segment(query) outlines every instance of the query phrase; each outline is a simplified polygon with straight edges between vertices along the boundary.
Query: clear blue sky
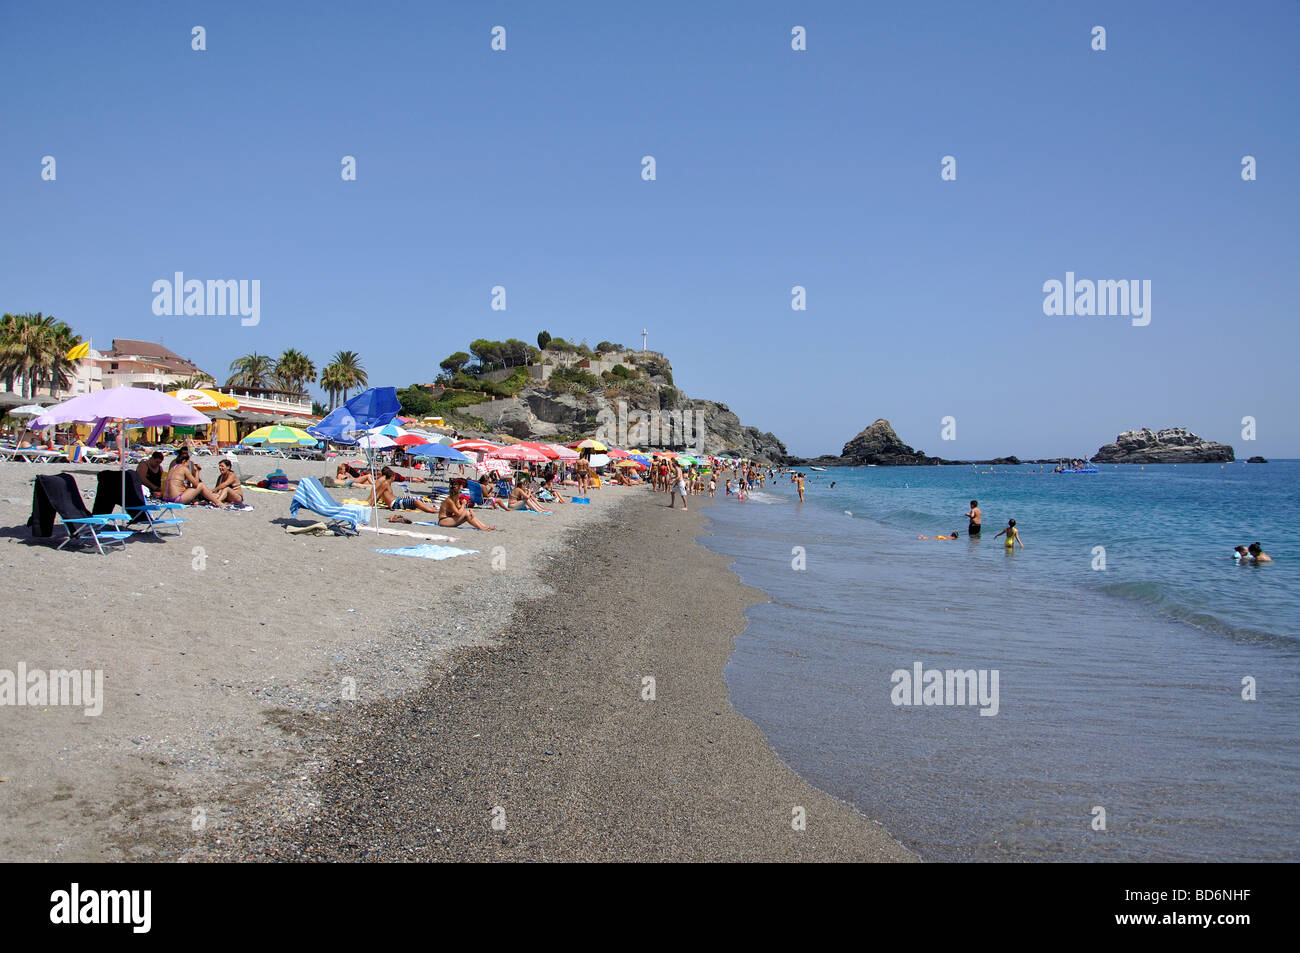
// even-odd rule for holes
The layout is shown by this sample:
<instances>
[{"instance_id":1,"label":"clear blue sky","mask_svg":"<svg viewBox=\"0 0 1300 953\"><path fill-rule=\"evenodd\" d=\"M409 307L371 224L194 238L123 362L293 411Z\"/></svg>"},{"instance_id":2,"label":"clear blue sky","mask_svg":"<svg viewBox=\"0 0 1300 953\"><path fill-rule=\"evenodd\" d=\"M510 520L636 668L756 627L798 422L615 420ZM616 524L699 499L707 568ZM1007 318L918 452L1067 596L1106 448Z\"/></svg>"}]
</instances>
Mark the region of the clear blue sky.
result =
<instances>
[{"instance_id":1,"label":"clear blue sky","mask_svg":"<svg viewBox=\"0 0 1300 953\"><path fill-rule=\"evenodd\" d=\"M803 455L834 451L876 416L888 417L906 442L942 457L1087 453L1129 427L1185 426L1247 454L1300 457L1296 409L1300 3L1271 3L536 3L283 4L243 3L5 4L1 7L0 310L51 312L105 348L113 337L160 340L220 377L235 356L300 347L322 365L339 348L360 351L373 385L432 380L439 359L480 336L534 340L539 329L570 338L638 343L644 326L689 395L720 400ZM1042 283L1069 270L1081 277L1152 280L1152 324L1138 329L1122 318L1044 317ZM244 329L235 318L153 316L151 283L178 270L190 277L261 279L261 325ZM940 182L940 158L957 157L958 181ZM358 157L358 181L340 180L342 155ZM507 52L489 50L491 27L507 27ZM791 311L790 288L807 286L808 311ZM508 311L490 311L489 290L507 287ZM641 181L640 157L656 156L658 181ZM794 24L808 28L808 51L789 49ZM207 28L207 52L190 51L190 28ZM1256 444L1239 439L1244 415L1258 419ZM1107 52L1090 50L1093 25L1107 27ZM957 418L957 442L939 440L943 416ZM57 158L57 182L40 180L43 155ZM1255 155L1259 180L1242 182L1239 163Z\"/></svg>"}]
</instances>

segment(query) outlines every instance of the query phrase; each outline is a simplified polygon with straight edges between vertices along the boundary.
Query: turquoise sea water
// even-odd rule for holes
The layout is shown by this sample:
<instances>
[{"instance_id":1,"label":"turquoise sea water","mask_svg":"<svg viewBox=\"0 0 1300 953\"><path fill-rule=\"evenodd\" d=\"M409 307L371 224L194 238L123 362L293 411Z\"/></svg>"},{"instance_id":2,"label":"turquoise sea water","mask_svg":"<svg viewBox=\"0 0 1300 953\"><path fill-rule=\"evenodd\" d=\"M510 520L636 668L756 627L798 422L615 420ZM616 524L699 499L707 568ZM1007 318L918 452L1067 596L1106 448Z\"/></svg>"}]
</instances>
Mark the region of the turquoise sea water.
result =
<instances>
[{"instance_id":1,"label":"turquoise sea water","mask_svg":"<svg viewBox=\"0 0 1300 953\"><path fill-rule=\"evenodd\" d=\"M813 783L857 806L930 859L1300 860L1300 704L1300 461L1267 464L1102 467L1097 475L1058 475L1039 467L854 468L809 474L806 504L780 479L747 503L724 499L707 511L711 525L703 544L730 557L742 580L767 592L772 601L753 607L726 674L735 706L759 725L780 755ZM971 705L895 705L893 672L927 669L998 672L998 714L983 716ZM1259 540L1276 562L1256 567L1235 565L1231 548ZM968 540L963 514L974 497L984 511L984 538ZM993 534L1015 517L1026 547L1009 554ZM958 541L917 540L958 529ZM1243 679L1254 680L1256 700L1243 700Z\"/></svg>"}]
</instances>

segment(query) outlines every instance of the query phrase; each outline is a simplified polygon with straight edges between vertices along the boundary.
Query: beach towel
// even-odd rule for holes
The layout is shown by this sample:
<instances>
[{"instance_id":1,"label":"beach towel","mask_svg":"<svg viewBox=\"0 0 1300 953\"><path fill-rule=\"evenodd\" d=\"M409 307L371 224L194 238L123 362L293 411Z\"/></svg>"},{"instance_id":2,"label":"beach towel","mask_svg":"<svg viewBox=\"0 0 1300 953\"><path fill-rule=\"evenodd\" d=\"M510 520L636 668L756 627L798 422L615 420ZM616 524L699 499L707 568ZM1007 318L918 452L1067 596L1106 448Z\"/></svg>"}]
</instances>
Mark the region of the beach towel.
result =
<instances>
[{"instance_id":1,"label":"beach towel","mask_svg":"<svg viewBox=\"0 0 1300 953\"><path fill-rule=\"evenodd\" d=\"M586 498L572 497L570 500L571 503L576 503L585 505L590 504L590 499Z\"/></svg>"},{"instance_id":2,"label":"beach towel","mask_svg":"<svg viewBox=\"0 0 1300 953\"><path fill-rule=\"evenodd\" d=\"M426 543L417 546L389 549L374 550L379 553L428 559L441 560L467 554L477 553L479 551L459 549L455 547L430 544Z\"/></svg>"}]
</instances>

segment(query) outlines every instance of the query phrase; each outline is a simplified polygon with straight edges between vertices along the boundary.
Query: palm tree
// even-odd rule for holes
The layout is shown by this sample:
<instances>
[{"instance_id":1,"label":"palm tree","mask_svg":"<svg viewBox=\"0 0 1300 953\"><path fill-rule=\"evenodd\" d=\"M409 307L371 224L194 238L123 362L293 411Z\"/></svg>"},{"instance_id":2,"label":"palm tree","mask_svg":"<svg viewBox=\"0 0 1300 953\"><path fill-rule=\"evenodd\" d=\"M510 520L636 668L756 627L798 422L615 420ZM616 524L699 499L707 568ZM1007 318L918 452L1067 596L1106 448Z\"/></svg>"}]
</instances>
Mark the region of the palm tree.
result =
<instances>
[{"instance_id":1,"label":"palm tree","mask_svg":"<svg viewBox=\"0 0 1300 953\"><path fill-rule=\"evenodd\" d=\"M254 353L238 358L230 364L231 377L226 381L226 386L256 389L264 389L273 375L275 359L263 354Z\"/></svg>"},{"instance_id":2,"label":"palm tree","mask_svg":"<svg viewBox=\"0 0 1300 953\"><path fill-rule=\"evenodd\" d=\"M281 382L285 389L296 396L304 396L306 392L306 383L316 378L316 368L313 362L304 354L293 348L285 350L275 364L275 378Z\"/></svg>"},{"instance_id":3,"label":"palm tree","mask_svg":"<svg viewBox=\"0 0 1300 953\"><path fill-rule=\"evenodd\" d=\"M56 396L58 390L67 389L76 370L77 362L68 359L67 354L83 340L63 321L55 321L45 334L47 344L42 372L50 383L50 396Z\"/></svg>"},{"instance_id":4,"label":"palm tree","mask_svg":"<svg viewBox=\"0 0 1300 953\"><path fill-rule=\"evenodd\" d=\"M319 383L329 396L329 408L332 412L337 402L337 396L342 389L341 380L338 367L332 362L321 371Z\"/></svg>"},{"instance_id":5,"label":"palm tree","mask_svg":"<svg viewBox=\"0 0 1300 953\"><path fill-rule=\"evenodd\" d=\"M215 382L208 376L200 373L176 382L170 385L173 389L198 389L209 388L215 386Z\"/></svg>"},{"instance_id":6,"label":"palm tree","mask_svg":"<svg viewBox=\"0 0 1300 953\"><path fill-rule=\"evenodd\" d=\"M4 375L8 387L12 389L14 378L21 377L23 381L23 397L34 397L42 381L48 381L52 397L60 389L69 387L71 373L75 371L75 364L66 357L69 350L82 340L65 323L52 317L38 314L5 314L0 320L0 375Z\"/></svg>"},{"instance_id":7,"label":"palm tree","mask_svg":"<svg viewBox=\"0 0 1300 953\"><path fill-rule=\"evenodd\" d=\"M358 355L354 350L336 352L331 363L336 367L342 393L342 400L346 402L349 390L353 387L365 387L369 380Z\"/></svg>"}]
</instances>

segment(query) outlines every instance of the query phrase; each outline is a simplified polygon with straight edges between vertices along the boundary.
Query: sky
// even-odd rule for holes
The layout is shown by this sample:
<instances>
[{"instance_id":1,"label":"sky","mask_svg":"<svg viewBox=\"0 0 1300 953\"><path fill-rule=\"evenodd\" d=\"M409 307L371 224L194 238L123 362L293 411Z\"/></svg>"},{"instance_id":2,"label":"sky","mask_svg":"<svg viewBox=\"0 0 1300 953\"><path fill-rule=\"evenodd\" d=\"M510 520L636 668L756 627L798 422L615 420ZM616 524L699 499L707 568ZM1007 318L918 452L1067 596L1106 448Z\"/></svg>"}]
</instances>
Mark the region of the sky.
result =
<instances>
[{"instance_id":1,"label":"sky","mask_svg":"<svg viewBox=\"0 0 1300 953\"><path fill-rule=\"evenodd\" d=\"M1085 455L1129 428L1182 426L1253 456L1300 457L1296 396L1300 3L1274 3L524 3L1 3L0 311L52 313L104 349L117 337L160 341L223 380L236 356L300 348L322 366L339 349L359 351L373 385L432 381L439 361L477 337L609 341L666 352L685 393L726 403L748 424L776 433L796 455L831 453L880 416L911 446L948 459ZM152 283L181 271L187 278L260 280L260 318L154 315ZM1122 316L1044 315L1045 281L1075 279L1151 281L1150 324ZM491 310L493 286L506 288L506 311ZM356 181L340 176L345 155L356 157ZM193 26L205 28L206 51L191 49ZM491 50L493 27L505 27L506 50ZM806 50L791 49L793 27L806 28ZM806 288L806 310L792 310L793 287ZM956 179L941 179L943 156L956 159ZM1256 157L1256 180L1242 180L1245 155ZM1105 27L1106 50L1094 51L1093 27ZM42 179L43 157L54 156L56 179ZM1242 440L1244 417L1255 419L1255 441ZM655 157L655 180L642 178L645 155Z\"/></svg>"}]
</instances>

